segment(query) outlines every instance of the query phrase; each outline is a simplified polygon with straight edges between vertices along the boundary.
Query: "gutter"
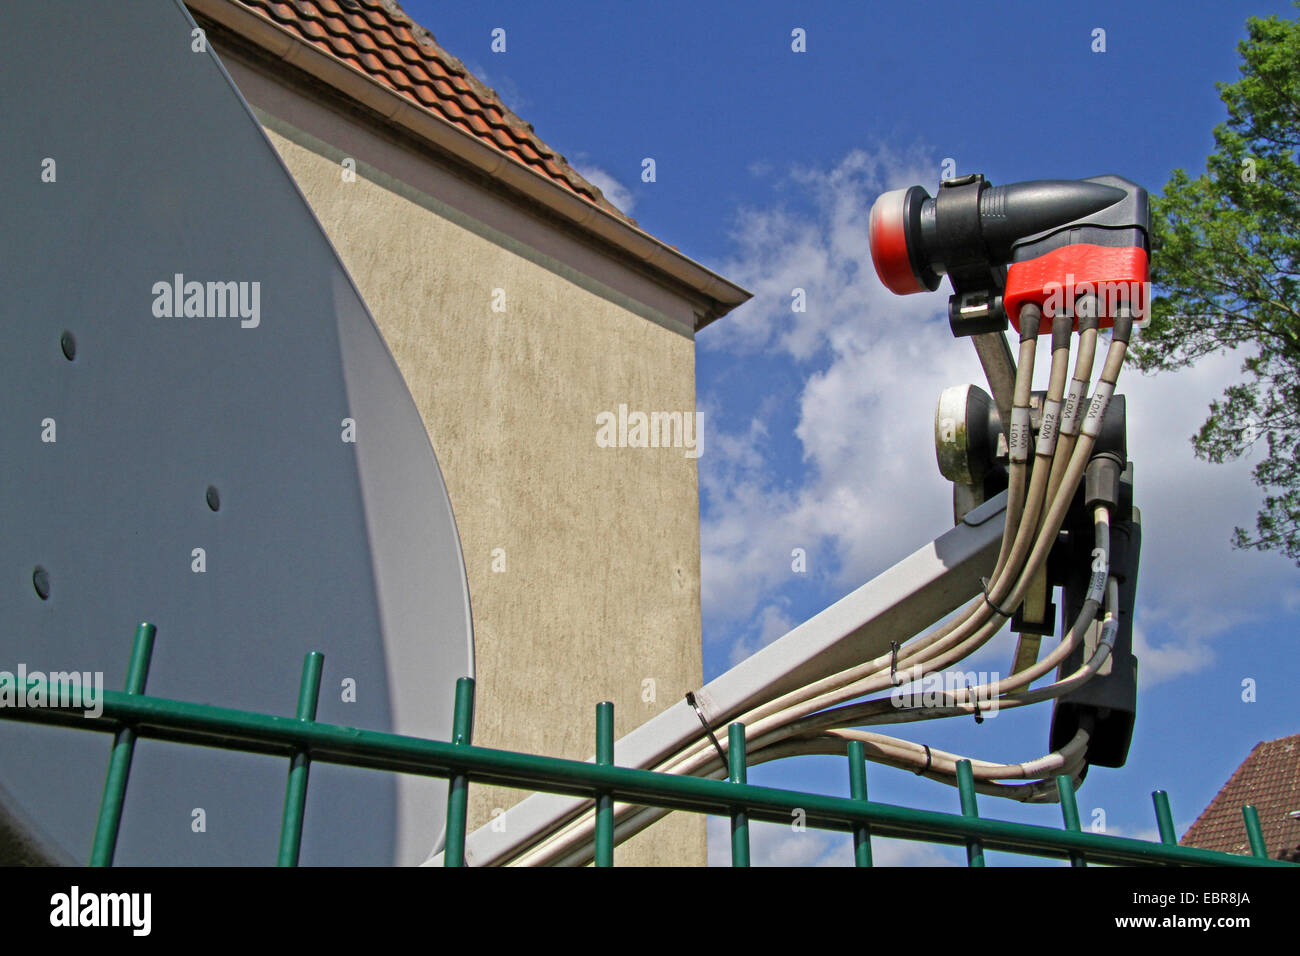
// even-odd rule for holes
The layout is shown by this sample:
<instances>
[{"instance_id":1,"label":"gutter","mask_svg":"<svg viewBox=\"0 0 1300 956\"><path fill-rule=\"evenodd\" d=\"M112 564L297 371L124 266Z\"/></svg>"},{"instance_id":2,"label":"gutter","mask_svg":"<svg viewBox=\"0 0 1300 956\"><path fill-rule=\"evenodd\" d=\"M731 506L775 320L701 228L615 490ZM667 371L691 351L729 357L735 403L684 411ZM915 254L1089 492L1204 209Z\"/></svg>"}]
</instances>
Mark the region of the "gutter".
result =
<instances>
[{"instance_id":1,"label":"gutter","mask_svg":"<svg viewBox=\"0 0 1300 956\"><path fill-rule=\"evenodd\" d=\"M192 11L202 14L289 65L302 70L396 125L520 192L605 243L635 258L657 273L674 280L706 299L707 310L696 318L696 332L752 297L751 293L649 235L508 156L448 120L340 60L234 0L184 0Z\"/></svg>"}]
</instances>

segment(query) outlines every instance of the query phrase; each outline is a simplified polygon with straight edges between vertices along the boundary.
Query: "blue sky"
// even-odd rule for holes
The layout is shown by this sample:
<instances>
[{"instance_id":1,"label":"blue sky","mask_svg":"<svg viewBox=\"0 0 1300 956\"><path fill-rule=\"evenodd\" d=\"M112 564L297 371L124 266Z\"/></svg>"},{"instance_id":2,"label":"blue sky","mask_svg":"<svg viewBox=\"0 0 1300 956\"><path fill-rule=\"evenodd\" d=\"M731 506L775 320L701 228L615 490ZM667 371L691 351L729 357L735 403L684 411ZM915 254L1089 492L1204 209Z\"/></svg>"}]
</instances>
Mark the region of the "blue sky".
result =
<instances>
[{"instance_id":1,"label":"blue sky","mask_svg":"<svg viewBox=\"0 0 1300 956\"><path fill-rule=\"evenodd\" d=\"M951 527L950 488L936 472L932 442L933 406L944 386L981 379L970 343L953 341L942 318L946 295L893 297L876 280L865 244L866 214L879 191L919 183L933 192L946 159L958 174L982 172L995 183L1118 173L1158 193L1176 166L1199 172L1224 114L1214 83L1237 79L1237 46L1249 15L1297 16L1285 2L839 3L452 4L407 0L405 9L646 230L755 292L755 299L700 334L697 353L698 406L707 412L705 454L700 458L705 678L712 677ZM1250 460L1217 467L1195 460L1188 440L1214 398L1238 371L1242 355L1209 358L1194 370L1150 379L1127 370L1118 389L1129 396L1130 446L1144 521L1144 549L1136 621L1141 691L1133 746L1125 769L1093 769L1079 795L1085 826L1103 809L1108 832L1154 837L1150 790L1170 790L1178 832L1185 830L1256 742L1300 731L1294 693L1300 572L1283 557L1233 551L1228 544L1234 524L1252 527L1261 494L1249 479ZM1045 753L1050 711L1043 704L984 723L939 721L902 736L987 759L1023 761ZM754 846L758 862L847 865L852 859L841 837L759 827ZM847 789L841 760L804 758L754 770L751 781L840 793ZM874 799L955 811L956 791L888 768L870 769ZM1060 808L982 799L983 814L1057 825ZM961 859L957 852L905 843L880 849L881 862L937 864ZM972 669L1007 670L1012 643L1005 633L971 662ZM791 548L808 550L809 574L790 573ZM808 312L789 311L794 287L807 289ZM806 53L791 50L793 29L806 31ZM1255 703L1240 699L1247 677L1258 685ZM489 49L496 28L505 29L506 51ZM655 182L640 180L646 157L655 159ZM1105 52L1092 52L1096 28L1105 30Z\"/></svg>"}]
</instances>

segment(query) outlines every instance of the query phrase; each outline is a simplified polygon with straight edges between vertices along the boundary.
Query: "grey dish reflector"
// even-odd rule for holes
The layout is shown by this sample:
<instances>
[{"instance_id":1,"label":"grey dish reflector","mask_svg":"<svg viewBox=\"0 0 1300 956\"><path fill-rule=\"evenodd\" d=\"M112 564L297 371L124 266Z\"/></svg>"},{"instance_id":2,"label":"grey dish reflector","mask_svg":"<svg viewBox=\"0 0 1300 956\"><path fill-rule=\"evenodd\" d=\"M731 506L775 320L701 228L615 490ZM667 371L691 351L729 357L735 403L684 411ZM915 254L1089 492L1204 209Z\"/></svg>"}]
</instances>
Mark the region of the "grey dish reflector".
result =
<instances>
[{"instance_id":1,"label":"grey dish reflector","mask_svg":"<svg viewBox=\"0 0 1300 956\"><path fill-rule=\"evenodd\" d=\"M0 176L0 398L0 670L101 672L107 688L121 689L136 623L149 620L158 630L147 693L170 698L292 716L305 652L326 655L318 720L446 740L450 735L455 680L474 670L468 587L451 506L424 424L372 317L299 190L209 45L196 52L195 24L178 0L122 0L109 4L24 0L9 6L1 33ZM142 740L137 745L116 856L120 864L267 864L275 861L287 766L283 759ZM418 863L442 843L445 781L313 764L306 813L303 864ZM87 860L110 747L109 735L0 720L0 818L30 821L54 857Z\"/></svg>"}]
</instances>

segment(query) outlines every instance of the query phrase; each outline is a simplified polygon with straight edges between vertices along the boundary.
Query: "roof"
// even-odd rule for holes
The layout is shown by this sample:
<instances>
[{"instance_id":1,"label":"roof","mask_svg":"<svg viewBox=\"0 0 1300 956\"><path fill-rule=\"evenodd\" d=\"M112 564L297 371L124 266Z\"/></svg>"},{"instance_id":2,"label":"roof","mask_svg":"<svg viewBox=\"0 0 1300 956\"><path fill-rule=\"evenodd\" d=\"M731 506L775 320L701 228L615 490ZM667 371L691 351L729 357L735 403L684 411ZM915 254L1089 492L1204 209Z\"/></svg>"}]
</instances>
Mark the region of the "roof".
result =
<instances>
[{"instance_id":1,"label":"roof","mask_svg":"<svg viewBox=\"0 0 1300 956\"><path fill-rule=\"evenodd\" d=\"M1249 845L1241 809L1243 805L1253 804L1257 810L1269 858L1300 860L1300 818L1289 815L1300 810L1300 733L1270 741L1259 742L1179 842L1183 845L1231 853L1249 853Z\"/></svg>"},{"instance_id":2,"label":"roof","mask_svg":"<svg viewBox=\"0 0 1300 956\"><path fill-rule=\"evenodd\" d=\"M648 269L657 280L696 301L696 331L752 297L749 292L648 233L605 198L600 189L585 179L455 58L438 45L429 31L412 21L394 0L183 0L194 14L327 86L389 126L405 131L452 159L488 175L498 185L575 225L584 234Z\"/></svg>"},{"instance_id":3,"label":"roof","mask_svg":"<svg viewBox=\"0 0 1300 956\"><path fill-rule=\"evenodd\" d=\"M609 212L632 222L536 134L533 128L505 106L495 91L482 84L461 62L438 45L431 31L415 23L393 0L238 0L242 5L289 30L325 52L367 74L420 105L437 112L456 125L511 157Z\"/></svg>"}]
</instances>

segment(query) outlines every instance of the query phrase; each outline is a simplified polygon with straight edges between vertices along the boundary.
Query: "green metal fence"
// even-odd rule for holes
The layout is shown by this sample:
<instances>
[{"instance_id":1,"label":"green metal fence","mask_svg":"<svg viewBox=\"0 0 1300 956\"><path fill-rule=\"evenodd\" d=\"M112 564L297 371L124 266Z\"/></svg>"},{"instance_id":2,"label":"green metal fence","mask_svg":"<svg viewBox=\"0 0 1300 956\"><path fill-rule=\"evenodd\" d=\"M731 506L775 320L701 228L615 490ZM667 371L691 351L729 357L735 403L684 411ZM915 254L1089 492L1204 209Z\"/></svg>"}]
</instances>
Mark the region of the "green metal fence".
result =
<instances>
[{"instance_id":1,"label":"green metal fence","mask_svg":"<svg viewBox=\"0 0 1300 956\"><path fill-rule=\"evenodd\" d=\"M868 801L863 746L855 740L848 745L849 799L747 784L744 727L730 725L729 780L702 779L614 766L613 704L597 705L596 762L590 763L472 746L473 681L464 677L457 683L452 740L443 742L322 723L315 720L324 657L315 651L306 655L295 717L270 715L152 697L144 694L155 635L155 626L143 622L137 628L124 692L104 691L102 714L92 718L71 707L0 707L0 717L112 733L114 737L90 862L93 867L112 864L136 739L150 738L288 758L289 768L278 855L282 867L298 863L311 762L321 762L449 779L445 866L463 866L469 781L594 799L596 866L613 865L614 801L730 817L732 865L750 865L749 820L787 823L800 812L807 827L852 833L856 866L872 865L871 838L892 837L966 847L969 866L984 866L984 851L994 850L1070 860L1072 864L1254 866L1292 866L1268 858L1255 807L1242 807L1252 855L1236 855L1178 846L1167 794L1153 793L1160 843L1082 831L1070 777L1057 778L1064 826L1059 829L979 817L970 762L958 764L959 816Z\"/></svg>"}]
</instances>

